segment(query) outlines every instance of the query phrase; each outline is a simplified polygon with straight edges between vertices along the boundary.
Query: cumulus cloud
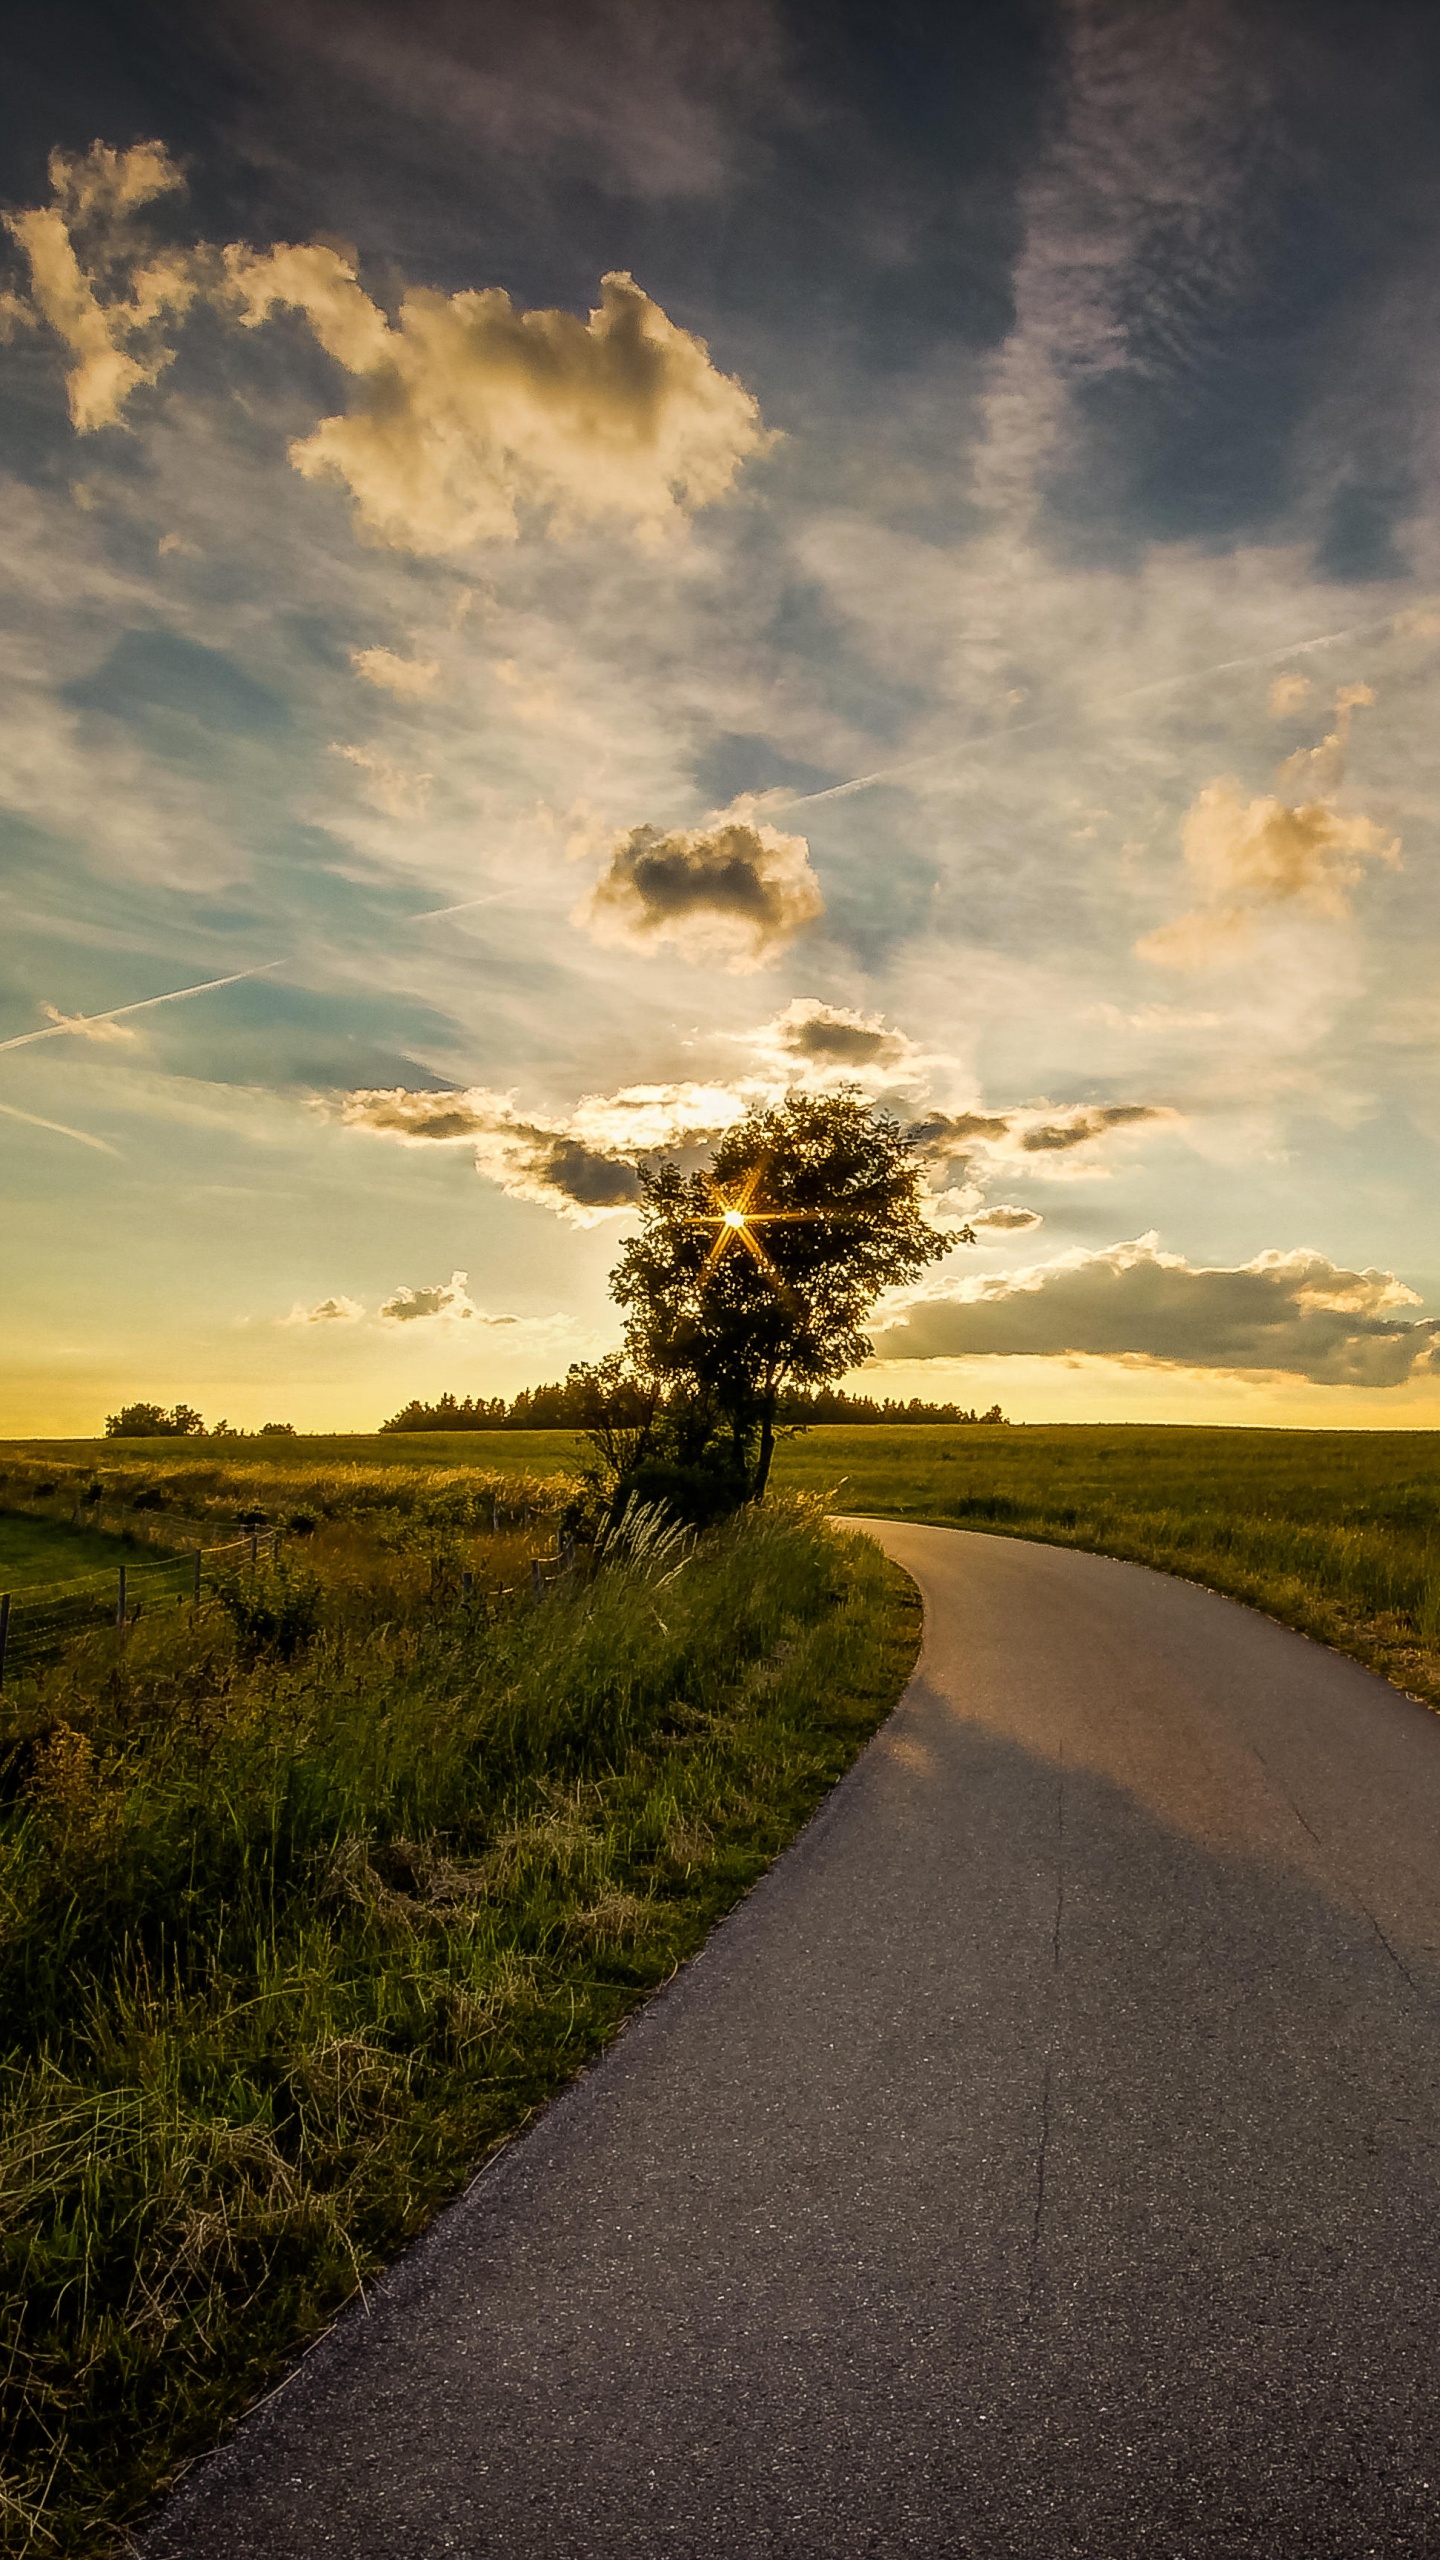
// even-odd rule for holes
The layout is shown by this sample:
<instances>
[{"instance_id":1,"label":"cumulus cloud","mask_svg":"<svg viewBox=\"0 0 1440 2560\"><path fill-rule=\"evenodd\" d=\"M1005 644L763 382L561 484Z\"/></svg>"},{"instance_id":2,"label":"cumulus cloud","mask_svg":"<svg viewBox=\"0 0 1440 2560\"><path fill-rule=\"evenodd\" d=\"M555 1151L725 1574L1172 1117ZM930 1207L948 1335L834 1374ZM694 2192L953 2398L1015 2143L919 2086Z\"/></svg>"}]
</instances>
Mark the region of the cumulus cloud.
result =
<instances>
[{"instance_id":1,"label":"cumulus cloud","mask_svg":"<svg viewBox=\"0 0 1440 2560\"><path fill-rule=\"evenodd\" d=\"M56 149L49 158L53 202L6 217L6 225L28 261L33 311L59 336L73 360L65 376L70 415L79 434L118 423L134 391L154 384L173 357L167 331L190 308L201 288L200 268L192 253L169 249L146 255L134 218L143 206L184 185L181 174L159 142L143 142L120 152L98 142L82 157ZM17 318L22 307L6 297Z\"/></svg>"},{"instance_id":2,"label":"cumulus cloud","mask_svg":"<svg viewBox=\"0 0 1440 2560\"><path fill-rule=\"evenodd\" d=\"M416 1287L401 1286L379 1309L382 1321L404 1323L425 1320L453 1322L477 1320L480 1312L468 1296L468 1273L456 1270L448 1281Z\"/></svg>"},{"instance_id":3,"label":"cumulus cloud","mask_svg":"<svg viewBox=\"0 0 1440 2560\"><path fill-rule=\"evenodd\" d=\"M686 960L718 962L733 971L751 971L777 958L802 928L823 914L824 904L805 840L741 818L719 819L700 830L663 834L649 825L638 826L613 847L606 870L575 914L601 941L647 951L671 943Z\"/></svg>"},{"instance_id":4,"label":"cumulus cloud","mask_svg":"<svg viewBox=\"0 0 1440 2560\"><path fill-rule=\"evenodd\" d=\"M651 541L679 525L687 514L728 494L741 463L770 444L753 395L714 367L704 342L673 323L626 272L602 277L600 305L585 320L558 310L516 311L503 289L405 292L394 326L361 287L354 264L333 248L312 243L257 253L236 244L224 252L231 302L244 326L259 326L277 306L301 311L323 348L361 385L355 405L291 444L291 460L307 478L337 480L350 491L360 528L374 541L420 554L441 555L484 541L515 539L523 510L540 510L557 530L618 517Z\"/></svg>"},{"instance_id":5,"label":"cumulus cloud","mask_svg":"<svg viewBox=\"0 0 1440 2560\"><path fill-rule=\"evenodd\" d=\"M419 699L432 691L441 673L439 661L404 657L382 646L350 650L350 660L357 674L366 682L403 700Z\"/></svg>"},{"instance_id":6,"label":"cumulus cloud","mask_svg":"<svg viewBox=\"0 0 1440 2560\"><path fill-rule=\"evenodd\" d=\"M1400 842L1365 815L1341 810L1334 797L1343 780L1352 712L1375 699L1369 687L1354 684L1337 694L1333 727L1316 747L1299 750L1280 766L1276 779L1289 794L1310 793L1312 797L1246 796L1234 779L1218 779L1203 788L1184 819L1182 841L1185 865L1201 895L1196 907L1138 941L1137 954L1161 965L1194 969L1242 950L1262 916L1288 909L1341 921L1351 914L1351 895L1371 861L1399 868Z\"/></svg>"},{"instance_id":7,"label":"cumulus cloud","mask_svg":"<svg viewBox=\"0 0 1440 2560\"><path fill-rule=\"evenodd\" d=\"M784 1072L802 1074L807 1082L887 1080L914 1071L923 1056L917 1044L901 1032L885 1024L882 1017L830 1006L813 999L798 998L752 1035L742 1035L757 1056Z\"/></svg>"},{"instance_id":8,"label":"cumulus cloud","mask_svg":"<svg viewBox=\"0 0 1440 2560\"><path fill-rule=\"evenodd\" d=\"M346 487L365 538L423 556L517 537L524 515L541 517L557 532L617 519L652 543L730 491L742 463L773 445L753 395L714 365L704 341L675 324L626 272L607 273L588 318L564 310L516 310L504 290L405 290L393 322L361 284L355 262L328 244L154 250L136 221L143 208L184 183L160 142L117 151L98 141L84 157L51 154L52 202L5 218L30 267L30 302L5 296L4 334L39 318L57 333L73 360L66 376L72 422L81 434L119 423L134 391L155 383L173 356L173 332L200 296L244 329L259 328L277 308L300 312L321 346L358 386L352 406L293 441L289 456L302 475Z\"/></svg>"},{"instance_id":9,"label":"cumulus cloud","mask_svg":"<svg viewBox=\"0 0 1440 2560\"><path fill-rule=\"evenodd\" d=\"M349 1324L361 1321L364 1315L363 1304L345 1295L332 1295L307 1308L297 1303L282 1321L287 1326L341 1323Z\"/></svg>"},{"instance_id":10,"label":"cumulus cloud","mask_svg":"<svg viewBox=\"0 0 1440 2560\"><path fill-rule=\"evenodd\" d=\"M352 1092L341 1107L345 1124L409 1144L469 1143L478 1172L510 1196L546 1206L581 1228L630 1211L639 1197L638 1160L665 1149L707 1146L744 1112L745 1094L734 1087L679 1084L628 1087L611 1096L584 1096L569 1114L553 1117L523 1114L511 1097L482 1088L439 1094L396 1089Z\"/></svg>"},{"instance_id":11,"label":"cumulus cloud","mask_svg":"<svg viewBox=\"0 0 1440 2560\"><path fill-rule=\"evenodd\" d=\"M1345 1270L1314 1250L1269 1251L1239 1267L1202 1267L1163 1251L1154 1232L1100 1251L1075 1250L1050 1262L918 1297L875 1340L882 1358L1096 1355L1161 1366L1293 1375L1324 1385L1395 1386L1436 1364L1432 1347L1440 1319L1415 1319L1400 1313L1420 1300L1389 1272Z\"/></svg>"}]
</instances>

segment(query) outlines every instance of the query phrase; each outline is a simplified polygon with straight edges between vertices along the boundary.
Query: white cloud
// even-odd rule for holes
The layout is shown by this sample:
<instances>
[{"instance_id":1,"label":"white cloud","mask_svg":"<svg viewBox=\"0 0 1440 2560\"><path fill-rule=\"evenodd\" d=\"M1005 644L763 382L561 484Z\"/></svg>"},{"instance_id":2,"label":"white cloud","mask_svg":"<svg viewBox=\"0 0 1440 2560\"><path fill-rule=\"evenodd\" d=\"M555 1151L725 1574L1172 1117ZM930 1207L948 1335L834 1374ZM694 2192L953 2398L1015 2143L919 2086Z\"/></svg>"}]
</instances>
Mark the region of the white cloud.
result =
<instances>
[{"instance_id":1,"label":"white cloud","mask_svg":"<svg viewBox=\"0 0 1440 2560\"><path fill-rule=\"evenodd\" d=\"M304 1326L320 1324L353 1324L362 1320L365 1312L362 1303L347 1296L337 1294L326 1298L311 1306L295 1305L288 1316L280 1320L285 1326Z\"/></svg>"},{"instance_id":2,"label":"white cloud","mask_svg":"<svg viewBox=\"0 0 1440 2560\"><path fill-rule=\"evenodd\" d=\"M468 1296L468 1273L456 1270L448 1281L415 1287L402 1286L380 1306L381 1320L396 1323L436 1320L448 1323L478 1320L480 1312Z\"/></svg>"},{"instance_id":3,"label":"white cloud","mask_svg":"<svg viewBox=\"0 0 1440 2560\"><path fill-rule=\"evenodd\" d=\"M780 956L802 928L822 915L824 904L805 840L737 817L716 819L698 830L663 833L648 824L635 828L613 847L607 868L575 915L600 941L648 951L669 943L688 961L717 963L733 971L752 971Z\"/></svg>"},{"instance_id":4,"label":"white cloud","mask_svg":"<svg viewBox=\"0 0 1440 2560\"><path fill-rule=\"evenodd\" d=\"M1281 765L1276 779L1293 792L1309 788L1320 796L1295 802L1267 794L1247 800L1237 782L1226 778L1206 784L1188 811L1181 830L1185 865L1201 894L1198 906L1137 942L1138 956L1162 965L1194 969L1225 958L1249 942L1258 918L1288 908L1337 922L1350 917L1352 893L1372 860L1394 869L1401 867L1399 841L1365 815L1340 810L1333 795L1343 782L1351 714L1375 699L1367 685L1343 687L1336 699L1334 728L1313 748L1299 750Z\"/></svg>"},{"instance_id":5,"label":"white cloud","mask_svg":"<svg viewBox=\"0 0 1440 2560\"><path fill-rule=\"evenodd\" d=\"M651 542L729 492L741 464L771 444L752 394L712 365L705 343L674 324L626 272L603 277L600 304L585 321L559 310L517 311L499 287L445 295L416 287L403 294L395 326L361 288L354 265L334 249L312 243L258 254L236 244L224 252L232 302L244 326L259 326L276 306L301 310L322 346L362 386L356 405L291 444L291 461L308 478L338 480L350 490L362 532L380 543L432 556L517 537L523 512L540 511L557 531L618 518Z\"/></svg>"},{"instance_id":6,"label":"white cloud","mask_svg":"<svg viewBox=\"0 0 1440 2560\"><path fill-rule=\"evenodd\" d=\"M364 681L403 700L417 700L430 693L439 680L441 669L439 660L402 656L381 645L350 650L349 655L356 672Z\"/></svg>"},{"instance_id":7,"label":"white cloud","mask_svg":"<svg viewBox=\"0 0 1440 2560\"><path fill-rule=\"evenodd\" d=\"M119 152L97 142L83 159L56 149L48 162L54 202L4 218L28 262L35 310L63 341L74 360L65 378L72 422L80 434L118 423L133 391L154 384L173 357L166 332L192 305L201 287L195 260L188 252L162 251L148 257L138 254L133 218L139 208L184 183L161 143L148 141Z\"/></svg>"},{"instance_id":8,"label":"white cloud","mask_svg":"<svg viewBox=\"0 0 1440 2560\"><path fill-rule=\"evenodd\" d=\"M1296 1375L1320 1384L1389 1388L1430 1367L1440 1319L1413 1319L1398 1312L1421 1303L1413 1292L1384 1270L1345 1270L1314 1250L1270 1251L1239 1267L1202 1267L1163 1251L1154 1232L1101 1251L1075 1250L1047 1263L916 1295L877 1336L876 1349L886 1360L986 1355L1050 1357L1089 1354L1175 1367Z\"/></svg>"},{"instance_id":9,"label":"white cloud","mask_svg":"<svg viewBox=\"0 0 1440 2560\"><path fill-rule=\"evenodd\" d=\"M365 800L382 813L398 819L417 820L425 816L432 775L407 771L376 748L336 743L330 751L359 769L365 778L362 787Z\"/></svg>"}]
</instances>

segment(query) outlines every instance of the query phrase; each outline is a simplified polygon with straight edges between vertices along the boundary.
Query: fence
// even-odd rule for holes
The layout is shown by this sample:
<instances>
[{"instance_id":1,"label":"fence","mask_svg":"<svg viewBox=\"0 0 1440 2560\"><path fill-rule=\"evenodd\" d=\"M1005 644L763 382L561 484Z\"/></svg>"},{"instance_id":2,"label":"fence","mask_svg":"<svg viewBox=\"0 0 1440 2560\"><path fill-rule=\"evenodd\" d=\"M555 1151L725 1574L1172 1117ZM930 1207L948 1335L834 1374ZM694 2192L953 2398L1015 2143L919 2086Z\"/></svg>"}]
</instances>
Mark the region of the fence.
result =
<instances>
[{"instance_id":1,"label":"fence","mask_svg":"<svg viewBox=\"0 0 1440 2560\"><path fill-rule=\"evenodd\" d=\"M131 1557L114 1569L50 1585L29 1586L0 1595L0 1682L55 1656L77 1634L109 1624L121 1635L144 1611L200 1605L207 1576L224 1562L232 1567L258 1564L262 1533L257 1532L206 1547L143 1558ZM278 1549L279 1532L264 1532L264 1543L273 1552Z\"/></svg>"}]
</instances>

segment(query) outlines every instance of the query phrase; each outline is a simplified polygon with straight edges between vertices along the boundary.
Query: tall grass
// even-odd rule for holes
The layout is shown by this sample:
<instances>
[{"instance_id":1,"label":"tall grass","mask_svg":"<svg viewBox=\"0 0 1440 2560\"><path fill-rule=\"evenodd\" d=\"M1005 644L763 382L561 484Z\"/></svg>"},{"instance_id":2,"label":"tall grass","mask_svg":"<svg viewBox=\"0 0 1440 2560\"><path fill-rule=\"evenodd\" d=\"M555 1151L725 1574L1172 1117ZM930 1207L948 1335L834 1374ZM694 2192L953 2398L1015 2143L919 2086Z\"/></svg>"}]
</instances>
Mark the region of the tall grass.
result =
<instances>
[{"instance_id":1,"label":"tall grass","mask_svg":"<svg viewBox=\"0 0 1440 2560\"><path fill-rule=\"evenodd\" d=\"M183 2454L201 2446L455 2186L601 2043L634 2001L662 1979L793 1832L894 1700L913 1655L918 1627L909 1590L865 1541L836 1539L804 1506L748 1515L693 1545L642 1528L534 1601L521 1530L483 1536L418 1506L330 1518L309 1539L218 1594L196 1623L178 1612L87 1643L6 1706L0 1854L0 1970L7 2045L0 2071L0 2356L9 2375L0 2548L101 2552Z\"/></svg>"}]
</instances>

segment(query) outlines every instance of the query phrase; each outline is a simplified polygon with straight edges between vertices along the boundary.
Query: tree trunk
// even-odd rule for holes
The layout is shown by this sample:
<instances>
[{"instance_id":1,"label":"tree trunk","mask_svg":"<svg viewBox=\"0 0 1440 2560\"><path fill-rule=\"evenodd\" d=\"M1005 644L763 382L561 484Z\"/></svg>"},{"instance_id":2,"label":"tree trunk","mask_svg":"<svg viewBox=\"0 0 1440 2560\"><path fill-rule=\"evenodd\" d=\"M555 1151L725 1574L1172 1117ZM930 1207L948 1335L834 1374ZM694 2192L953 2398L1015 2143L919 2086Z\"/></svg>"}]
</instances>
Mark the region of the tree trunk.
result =
<instances>
[{"instance_id":1,"label":"tree trunk","mask_svg":"<svg viewBox=\"0 0 1440 2560\"><path fill-rule=\"evenodd\" d=\"M760 1444L753 1498L758 1501L764 1498L774 1448L774 1421L776 1397L772 1391L762 1402Z\"/></svg>"}]
</instances>

